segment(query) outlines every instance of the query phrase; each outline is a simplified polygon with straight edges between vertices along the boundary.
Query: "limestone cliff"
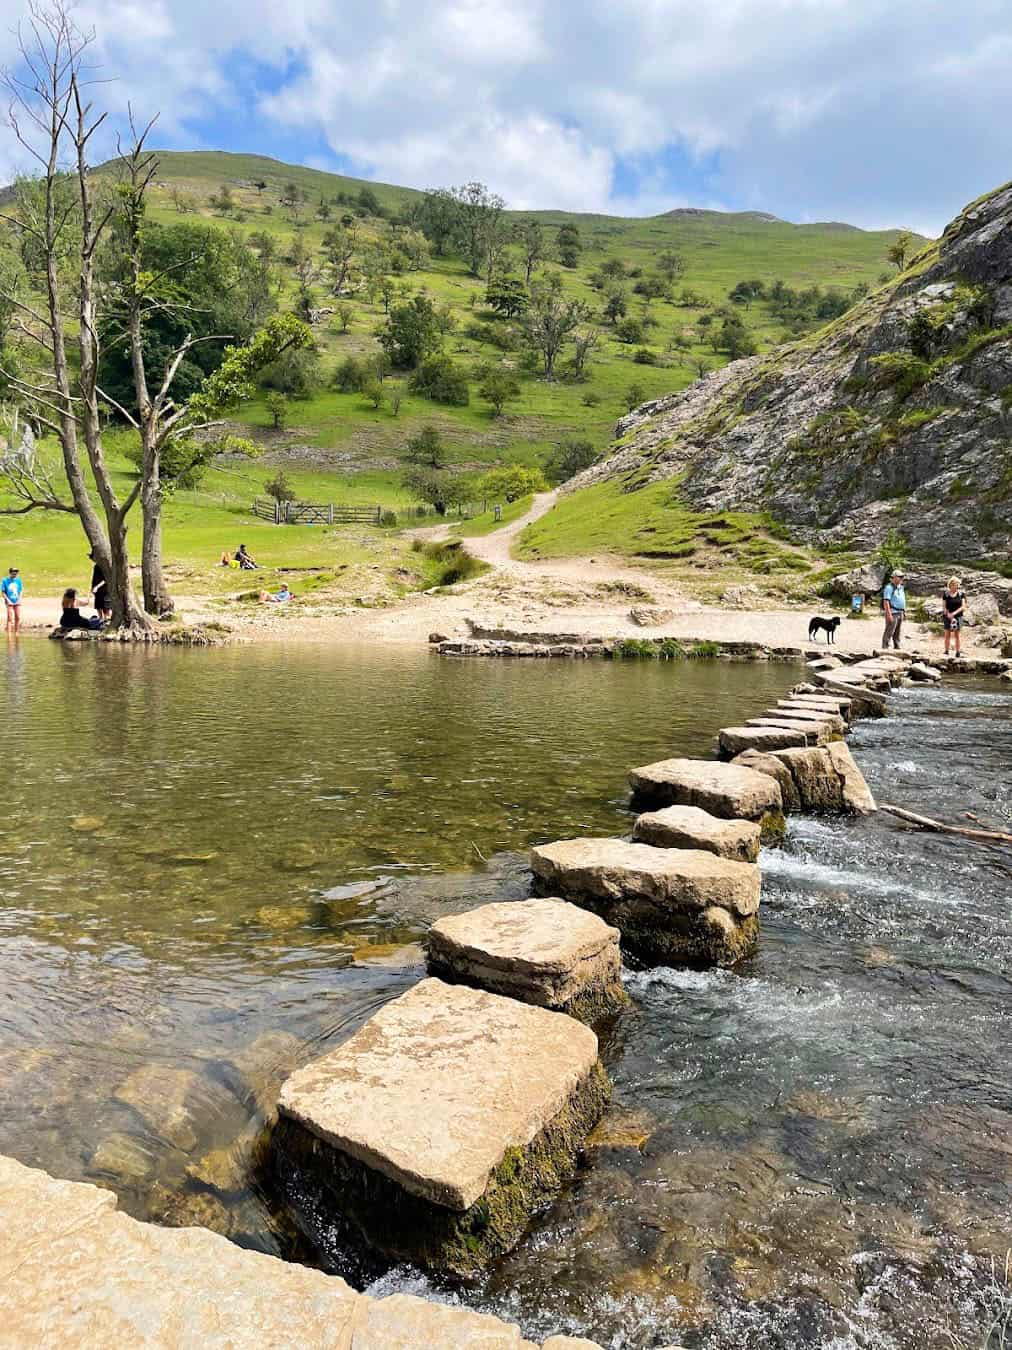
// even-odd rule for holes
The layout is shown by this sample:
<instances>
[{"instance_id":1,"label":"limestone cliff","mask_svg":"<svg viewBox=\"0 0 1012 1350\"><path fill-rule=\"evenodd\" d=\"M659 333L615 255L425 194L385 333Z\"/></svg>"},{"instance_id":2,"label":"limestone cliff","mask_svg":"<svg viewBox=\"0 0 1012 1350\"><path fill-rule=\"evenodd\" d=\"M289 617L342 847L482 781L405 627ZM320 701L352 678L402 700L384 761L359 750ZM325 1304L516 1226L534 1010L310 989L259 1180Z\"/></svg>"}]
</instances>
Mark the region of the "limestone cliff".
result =
<instances>
[{"instance_id":1,"label":"limestone cliff","mask_svg":"<svg viewBox=\"0 0 1012 1350\"><path fill-rule=\"evenodd\" d=\"M571 490L601 479L619 477L630 491L658 479L679 477L684 498L700 508L767 510L805 535L870 548L891 528L899 529L922 557L1012 558L1012 187L1011 183L972 204L897 277L819 333L766 354L734 362L680 393L642 405L618 423L616 445L606 458L566 486Z\"/></svg>"}]
</instances>

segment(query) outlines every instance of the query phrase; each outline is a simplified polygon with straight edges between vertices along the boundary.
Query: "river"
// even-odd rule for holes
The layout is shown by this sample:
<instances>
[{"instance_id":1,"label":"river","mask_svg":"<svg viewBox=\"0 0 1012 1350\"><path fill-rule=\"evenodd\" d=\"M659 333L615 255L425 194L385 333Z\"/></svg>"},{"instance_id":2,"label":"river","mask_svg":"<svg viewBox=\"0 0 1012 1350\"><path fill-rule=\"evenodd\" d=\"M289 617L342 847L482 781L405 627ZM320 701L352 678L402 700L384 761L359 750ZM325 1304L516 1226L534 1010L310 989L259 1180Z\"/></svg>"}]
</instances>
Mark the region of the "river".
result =
<instances>
[{"instance_id":1,"label":"river","mask_svg":"<svg viewBox=\"0 0 1012 1350\"><path fill-rule=\"evenodd\" d=\"M620 1350L678 1344L697 1350L927 1350L982 1346L989 1305L985 1260L1012 1244L1012 1079L1008 1065L1012 981L1012 854L903 830L883 816L860 822L794 819L785 848L764 852L763 935L758 957L733 972L630 971L631 1003L603 1039L616 1100L573 1185L482 1282L452 1289L408 1269L387 1270L337 1240L310 1254L251 1176L247 1146L284 1073L336 1044L372 1010L420 977L416 943L435 915L526 892L525 849L539 840L627 829L625 770L672 753L709 755L717 728L760 712L797 677L789 666L712 662L445 662L426 652L305 647L184 651L27 641L6 646L0 906L0 1150L58 1175L112 1186L126 1211L163 1222L204 1222L247 1246L317 1261L378 1293L401 1288L466 1303L518 1321L529 1334L566 1330ZM889 719L859 723L851 747L879 797L938 817L969 812L1005 828L1012 817L1012 697L989 685L899 692Z\"/></svg>"}]
</instances>

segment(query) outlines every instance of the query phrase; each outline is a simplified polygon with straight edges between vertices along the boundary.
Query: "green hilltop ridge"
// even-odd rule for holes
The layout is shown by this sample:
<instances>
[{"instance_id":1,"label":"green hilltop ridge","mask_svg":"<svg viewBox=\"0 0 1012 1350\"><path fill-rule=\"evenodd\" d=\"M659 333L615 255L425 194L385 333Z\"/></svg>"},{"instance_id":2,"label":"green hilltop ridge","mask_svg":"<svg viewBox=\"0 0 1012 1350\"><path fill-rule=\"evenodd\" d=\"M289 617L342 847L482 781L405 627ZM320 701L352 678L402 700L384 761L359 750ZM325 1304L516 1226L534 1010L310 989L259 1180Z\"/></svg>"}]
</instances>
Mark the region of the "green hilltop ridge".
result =
<instances>
[{"instance_id":1,"label":"green hilltop ridge","mask_svg":"<svg viewBox=\"0 0 1012 1350\"><path fill-rule=\"evenodd\" d=\"M897 274L824 328L778 349L732 363L683 390L643 404L618 421L615 439L600 461L570 482L555 509L526 531L519 546L526 556L556 556L606 548L643 556L692 557L700 528L721 533L732 552L756 548L742 520L762 521L782 535L830 550L867 553L895 530L923 561L960 560L1012 573L1012 184L1008 184L972 202L936 240L912 255Z\"/></svg>"},{"instance_id":2,"label":"green hilltop ridge","mask_svg":"<svg viewBox=\"0 0 1012 1350\"><path fill-rule=\"evenodd\" d=\"M358 595L364 570L379 574L378 591L388 594L432 583L432 574L388 526L408 524L425 496L432 507L432 473L452 481L449 498L482 503L484 475L501 466L518 466L560 481L604 452L613 441L615 422L633 407L684 390L746 350L768 359L786 340L800 341L881 282L900 232L783 222L762 213L685 208L642 219L557 211L503 211L493 263L497 276L516 279L526 305L533 290L554 286L563 303L584 306L577 330L591 339L581 371L571 339L564 343L551 381L525 336L523 316L475 270L456 236L441 246L426 215L429 194L248 154L161 151L147 206L148 238L160 265L204 252L213 261L170 273L212 333L233 332L253 314L296 309L310 318L316 350L265 371L256 395L235 411L229 430L256 445L258 457L217 459L198 478L180 478L164 509L165 553L175 567L178 593L227 587L207 564L240 538L292 564L322 564ZM288 528L280 535L250 515L250 504L280 473L286 489L304 501L378 505L386 514L386 530ZM15 520L0 517L0 539L14 540L37 581L63 582L81 544L73 518L37 511ZM439 378L422 379L411 363L385 363L380 339L394 314L419 298L432 311ZM115 483L125 494L136 476L135 437L111 415L106 440ZM437 466L418 466L417 437L428 427L438 434ZM543 243L527 284L523 237L534 229ZM342 274L336 255L350 243L347 271ZM214 359L214 344L202 350L205 370ZM487 391L506 392L498 407ZM26 344L21 359L38 360Z\"/></svg>"}]
</instances>

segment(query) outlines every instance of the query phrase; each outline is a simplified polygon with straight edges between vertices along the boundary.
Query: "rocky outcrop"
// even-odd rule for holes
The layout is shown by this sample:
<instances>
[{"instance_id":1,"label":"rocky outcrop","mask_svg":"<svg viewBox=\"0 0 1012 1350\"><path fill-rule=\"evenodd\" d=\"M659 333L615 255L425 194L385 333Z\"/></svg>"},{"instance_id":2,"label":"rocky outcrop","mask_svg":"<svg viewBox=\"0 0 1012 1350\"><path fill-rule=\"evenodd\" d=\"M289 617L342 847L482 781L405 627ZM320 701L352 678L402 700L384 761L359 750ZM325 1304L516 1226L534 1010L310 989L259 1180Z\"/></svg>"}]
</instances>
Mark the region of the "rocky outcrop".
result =
<instances>
[{"instance_id":1,"label":"rocky outcrop","mask_svg":"<svg viewBox=\"0 0 1012 1350\"><path fill-rule=\"evenodd\" d=\"M341 1218L387 1256L466 1276L515 1245L535 1209L553 1195L574 1169L577 1151L602 1112L608 1092L593 1031L570 1017L469 987L428 978L385 1005L340 1047L296 1072L284 1084L278 1102L280 1118L272 1143L273 1166L280 1182L297 1178L296 1218L312 1239L320 1237L315 1225Z\"/></svg>"},{"instance_id":2,"label":"rocky outcrop","mask_svg":"<svg viewBox=\"0 0 1012 1350\"><path fill-rule=\"evenodd\" d=\"M523 901L491 903L458 915L445 916L434 923L425 940L428 972L442 979L464 983L593 1022L627 1001L621 980L620 932L588 911L556 898L536 898Z\"/></svg>"},{"instance_id":3,"label":"rocky outcrop","mask_svg":"<svg viewBox=\"0 0 1012 1350\"><path fill-rule=\"evenodd\" d=\"M597 912L620 929L624 945L640 959L653 964L730 965L752 950L757 937L760 882L758 867L701 850L660 848L608 838L580 838L543 845L532 850L531 861L535 887L541 892L562 895Z\"/></svg>"},{"instance_id":4,"label":"rocky outcrop","mask_svg":"<svg viewBox=\"0 0 1012 1350\"><path fill-rule=\"evenodd\" d=\"M1012 191L1010 184L972 204L898 276L817 334L718 370L685 391L641 405L618 423L614 452L567 485L568 492L604 479L620 479L629 493L659 480L678 478L683 498L700 510L744 509L771 512L804 536L870 550L893 528L905 534L917 554L969 559L1012 558L1012 480L1006 448L1012 417ZM868 575L860 590L876 590L882 577Z\"/></svg>"},{"instance_id":5,"label":"rocky outcrop","mask_svg":"<svg viewBox=\"0 0 1012 1350\"><path fill-rule=\"evenodd\" d=\"M745 862L756 862L760 848L760 827L751 821L721 819L693 806L672 806L656 812L640 814L634 824L632 840L658 847L701 849L723 857Z\"/></svg>"}]
</instances>

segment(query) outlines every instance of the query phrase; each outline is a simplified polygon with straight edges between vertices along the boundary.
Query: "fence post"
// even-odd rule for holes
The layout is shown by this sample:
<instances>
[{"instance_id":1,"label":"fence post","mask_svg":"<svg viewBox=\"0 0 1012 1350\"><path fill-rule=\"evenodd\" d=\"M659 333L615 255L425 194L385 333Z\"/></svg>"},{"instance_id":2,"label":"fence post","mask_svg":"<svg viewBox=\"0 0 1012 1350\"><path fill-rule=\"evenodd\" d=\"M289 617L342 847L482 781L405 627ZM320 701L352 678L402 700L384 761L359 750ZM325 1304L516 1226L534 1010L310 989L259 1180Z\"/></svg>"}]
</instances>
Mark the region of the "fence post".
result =
<instances>
[{"instance_id":1,"label":"fence post","mask_svg":"<svg viewBox=\"0 0 1012 1350\"><path fill-rule=\"evenodd\" d=\"M333 526L334 520L334 507L332 502L328 506L328 523Z\"/></svg>"}]
</instances>

